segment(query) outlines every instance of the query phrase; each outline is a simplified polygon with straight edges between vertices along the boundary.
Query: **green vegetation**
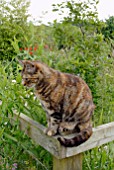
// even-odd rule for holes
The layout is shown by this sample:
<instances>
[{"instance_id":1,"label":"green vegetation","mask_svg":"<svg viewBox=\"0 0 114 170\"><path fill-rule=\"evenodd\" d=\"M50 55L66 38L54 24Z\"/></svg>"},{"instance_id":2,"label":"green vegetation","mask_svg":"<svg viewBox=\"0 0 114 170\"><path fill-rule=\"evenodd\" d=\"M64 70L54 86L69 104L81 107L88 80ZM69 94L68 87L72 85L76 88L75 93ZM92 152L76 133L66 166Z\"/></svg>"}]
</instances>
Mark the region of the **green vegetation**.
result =
<instances>
[{"instance_id":1,"label":"green vegetation","mask_svg":"<svg viewBox=\"0 0 114 170\"><path fill-rule=\"evenodd\" d=\"M96 107L93 117L93 122L94 126L110 122L114 120L114 57L112 53L113 49L114 36L113 17L111 17L105 22L99 20L97 14L97 8L98 1L92 1L75 3L73 0L52 6L54 12L58 11L61 15L66 7L69 12L67 16L59 23L55 20L53 24L47 26L45 25L36 26L31 22L27 22L28 17L27 10L30 2L22 0L11 0L7 2L5 1L0 1L0 10L5 12L1 12L0 17L0 81L1 79L0 88L0 163L0 169L5 170L7 169L12 170L16 169L21 170L52 170L52 159L50 154L42 148L38 146L22 132L19 131L18 120L14 123L14 126L11 125L9 117L13 115L13 111L15 110L19 113L21 112L27 115L33 119L45 125L46 125L46 121L45 114L38 99L35 97L32 89L27 89L21 85L21 77L20 73L21 67L16 60L16 58L22 59L41 60L51 67L66 72L75 74L80 76L87 82L91 89ZM113 142L94 149L85 153L83 165L83 170L109 170L114 169L114 146ZM8 2L11 6L7 5Z\"/></svg>"}]
</instances>

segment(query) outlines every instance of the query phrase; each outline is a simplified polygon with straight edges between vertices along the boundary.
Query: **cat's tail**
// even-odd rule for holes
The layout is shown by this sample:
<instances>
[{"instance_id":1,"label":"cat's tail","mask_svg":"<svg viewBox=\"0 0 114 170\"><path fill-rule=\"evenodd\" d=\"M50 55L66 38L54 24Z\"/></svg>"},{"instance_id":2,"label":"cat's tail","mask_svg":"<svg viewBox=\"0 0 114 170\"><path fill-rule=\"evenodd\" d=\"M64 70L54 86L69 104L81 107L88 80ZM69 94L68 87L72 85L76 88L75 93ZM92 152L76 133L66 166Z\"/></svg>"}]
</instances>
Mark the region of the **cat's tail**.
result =
<instances>
[{"instance_id":1,"label":"cat's tail","mask_svg":"<svg viewBox=\"0 0 114 170\"><path fill-rule=\"evenodd\" d=\"M65 138L63 137L59 137L58 139L61 144L62 145L66 147L72 147L77 146L81 144L87 140L88 140L88 139L92 134L92 126L89 126L89 127L76 134L76 136L70 139Z\"/></svg>"}]
</instances>

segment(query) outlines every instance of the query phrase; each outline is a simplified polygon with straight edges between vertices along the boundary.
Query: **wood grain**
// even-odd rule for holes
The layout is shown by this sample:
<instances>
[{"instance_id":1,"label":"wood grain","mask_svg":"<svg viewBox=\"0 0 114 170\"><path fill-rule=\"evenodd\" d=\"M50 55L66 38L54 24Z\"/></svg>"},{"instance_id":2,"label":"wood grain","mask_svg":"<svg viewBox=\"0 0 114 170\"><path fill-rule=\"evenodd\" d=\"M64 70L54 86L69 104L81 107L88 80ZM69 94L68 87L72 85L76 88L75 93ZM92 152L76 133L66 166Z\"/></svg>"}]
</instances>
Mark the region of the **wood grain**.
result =
<instances>
[{"instance_id":1,"label":"wood grain","mask_svg":"<svg viewBox=\"0 0 114 170\"><path fill-rule=\"evenodd\" d=\"M53 158L53 170L82 170L82 155L83 155L81 152L80 154L66 158L62 159L58 159L54 157Z\"/></svg>"}]
</instances>

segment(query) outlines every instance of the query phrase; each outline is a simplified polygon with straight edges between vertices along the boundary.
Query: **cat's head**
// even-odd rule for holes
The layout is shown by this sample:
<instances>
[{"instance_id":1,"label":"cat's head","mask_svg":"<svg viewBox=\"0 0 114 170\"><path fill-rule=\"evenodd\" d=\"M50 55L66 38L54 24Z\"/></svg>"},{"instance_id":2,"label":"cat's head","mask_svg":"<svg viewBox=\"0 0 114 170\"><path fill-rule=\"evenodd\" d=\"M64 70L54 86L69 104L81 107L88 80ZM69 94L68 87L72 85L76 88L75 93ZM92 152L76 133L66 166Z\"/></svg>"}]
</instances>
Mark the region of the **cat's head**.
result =
<instances>
[{"instance_id":1,"label":"cat's head","mask_svg":"<svg viewBox=\"0 0 114 170\"><path fill-rule=\"evenodd\" d=\"M21 72L22 78L22 83L24 86L31 87L35 87L35 86L38 82L42 80L43 76L43 74L41 64L40 62L27 60L19 60L20 65L21 64L23 68Z\"/></svg>"}]
</instances>

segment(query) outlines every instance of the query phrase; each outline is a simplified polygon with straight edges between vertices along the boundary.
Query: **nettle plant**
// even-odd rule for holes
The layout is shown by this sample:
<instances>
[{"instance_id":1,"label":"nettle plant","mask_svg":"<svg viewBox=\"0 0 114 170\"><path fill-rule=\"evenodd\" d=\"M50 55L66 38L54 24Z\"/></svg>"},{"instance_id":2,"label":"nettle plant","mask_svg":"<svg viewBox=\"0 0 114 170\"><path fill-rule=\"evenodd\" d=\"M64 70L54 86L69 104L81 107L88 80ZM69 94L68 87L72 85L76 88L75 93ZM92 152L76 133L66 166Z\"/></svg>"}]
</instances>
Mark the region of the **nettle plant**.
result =
<instances>
[{"instance_id":1,"label":"nettle plant","mask_svg":"<svg viewBox=\"0 0 114 170\"><path fill-rule=\"evenodd\" d=\"M11 62L5 62L7 61L0 63L0 80L2 80L0 84L0 140L0 168L3 169L24 169L28 168L28 169L39 166L42 170L47 168L44 166L49 166L47 162L45 160L41 162L42 156L42 154L46 156L49 163L51 161L51 157L49 154L45 155L45 151L41 148L35 145L24 133L19 130L19 124L18 120L13 123L13 126L11 123L11 118L15 110L17 113L21 113L21 112L38 121L45 125L46 123L45 115L43 111L39 102L34 96L32 89L28 90L21 85L21 75L19 71L22 69L20 67L17 63L15 71L13 66L12 68L12 64L14 65L13 61Z\"/></svg>"},{"instance_id":2,"label":"nettle plant","mask_svg":"<svg viewBox=\"0 0 114 170\"><path fill-rule=\"evenodd\" d=\"M22 84L21 83L22 80L20 72L21 71L21 67L18 64L14 66L16 67L16 68L12 67L12 62L7 62L7 66L5 62L5 65L4 65L0 63L0 79L3 80L3 81L0 86L0 97L1 103L0 107L2 114L7 116L7 114L9 114L13 115L14 110L15 110L20 113L21 112L29 115L34 118L35 115L37 120L39 116L39 120L43 121L43 115L41 116L37 114L39 109L40 110L41 110L41 106L39 102L34 96L32 89L28 89L24 88ZM35 113L35 109L37 110ZM33 113L34 113L36 114L32 114Z\"/></svg>"}]
</instances>

